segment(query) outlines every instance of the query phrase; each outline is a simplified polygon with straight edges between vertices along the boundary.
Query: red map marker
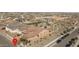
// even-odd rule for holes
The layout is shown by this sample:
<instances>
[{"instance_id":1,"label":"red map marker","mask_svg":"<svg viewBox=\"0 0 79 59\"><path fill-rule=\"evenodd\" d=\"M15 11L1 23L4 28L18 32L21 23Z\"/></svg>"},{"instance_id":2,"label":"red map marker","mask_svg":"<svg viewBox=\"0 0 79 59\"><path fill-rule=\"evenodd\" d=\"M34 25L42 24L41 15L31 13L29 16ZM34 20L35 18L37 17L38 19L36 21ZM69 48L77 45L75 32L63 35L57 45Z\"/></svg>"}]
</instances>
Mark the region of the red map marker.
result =
<instances>
[{"instance_id":1,"label":"red map marker","mask_svg":"<svg viewBox=\"0 0 79 59\"><path fill-rule=\"evenodd\" d=\"M16 46L17 44L17 38L13 38L12 41L13 46Z\"/></svg>"}]
</instances>

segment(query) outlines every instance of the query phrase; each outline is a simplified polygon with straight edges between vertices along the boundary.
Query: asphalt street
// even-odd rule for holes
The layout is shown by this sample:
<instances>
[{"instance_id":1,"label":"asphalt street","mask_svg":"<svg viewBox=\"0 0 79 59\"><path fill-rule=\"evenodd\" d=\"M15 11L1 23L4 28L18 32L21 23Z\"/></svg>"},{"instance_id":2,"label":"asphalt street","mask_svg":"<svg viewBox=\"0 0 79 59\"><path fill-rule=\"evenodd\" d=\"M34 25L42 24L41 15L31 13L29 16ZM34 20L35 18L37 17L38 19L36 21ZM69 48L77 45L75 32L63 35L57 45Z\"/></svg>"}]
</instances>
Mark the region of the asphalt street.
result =
<instances>
[{"instance_id":1,"label":"asphalt street","mask_svg":"<svg viewBox=\"0 0 79 59\"><path fill-rule=\"evenodd\" d=\"M55 45L51 45L51 46L56 47L65 47L65 46L70 40L78 35L79 35L78 31L79 33L78 29L79 29L79 28L76 29L74 29L76 30L71 33L70 34L70 35L65 38L59 43L55 43Z\"/></svg>"},{"instance_id":2,"label":"asphalt street","mask_svg":"<svg viewBox=\"0 0 79 59\"><path fill-rule=\"evenodd\" d=\"M3 35L5 34L0 33L0 46L5 47L11 47L12 45L9 39L7 39L9 38Z\"/></svg>"},{"instance_id":3,"label":"asphalt street","mask_svg":"<svg viewBox=\"0 0 79 59\"><path fill-rule=\"evenodd\" d=\"M76 37L79 33L77 32L79 32L79 28L75 27L73 30L57 38L45 45L44 47L65 47L65 46L72 38ZM63 38L61 42L59 43L55 42L60 39L65 35L68 34L69 34L67 37ZM74 46L74 45L73 44L73 46Z\"/></svg>"}]
</instances>

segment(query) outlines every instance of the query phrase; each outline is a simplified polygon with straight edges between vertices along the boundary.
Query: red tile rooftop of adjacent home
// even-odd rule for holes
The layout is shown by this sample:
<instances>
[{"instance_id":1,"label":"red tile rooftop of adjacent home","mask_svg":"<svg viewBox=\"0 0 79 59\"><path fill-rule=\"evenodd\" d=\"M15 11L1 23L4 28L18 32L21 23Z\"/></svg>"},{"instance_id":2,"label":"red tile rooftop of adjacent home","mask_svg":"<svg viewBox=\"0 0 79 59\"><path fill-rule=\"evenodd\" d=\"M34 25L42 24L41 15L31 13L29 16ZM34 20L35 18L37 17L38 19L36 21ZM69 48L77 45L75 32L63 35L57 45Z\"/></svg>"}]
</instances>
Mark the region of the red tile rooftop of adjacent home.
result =
<instances>
[{"instance_id":1,"label":"red tile rooftop of adjacent home","mask_svg":"<svg viewBox=\"0 0 79 59\"><path fill-rule=\"evenodd\" d=\"M32 27L34 26L30 27L23 31L24 35L28 38L29 38L33 37L37 35L42 31L44 30L44 28L36 27Z\"/></svg>"}]
</instances>

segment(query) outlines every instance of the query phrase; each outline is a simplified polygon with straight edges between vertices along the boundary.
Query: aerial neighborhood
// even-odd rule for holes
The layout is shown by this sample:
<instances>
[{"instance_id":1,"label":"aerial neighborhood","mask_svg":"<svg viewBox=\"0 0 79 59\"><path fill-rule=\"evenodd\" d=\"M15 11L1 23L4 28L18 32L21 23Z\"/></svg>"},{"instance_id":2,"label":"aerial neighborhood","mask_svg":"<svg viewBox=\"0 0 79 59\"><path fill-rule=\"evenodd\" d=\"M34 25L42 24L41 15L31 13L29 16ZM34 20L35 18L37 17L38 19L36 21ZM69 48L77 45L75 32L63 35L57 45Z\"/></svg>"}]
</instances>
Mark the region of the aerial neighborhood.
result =
<instances>
[{"instance_id":1,"label":"aerial neighborhood","mask_svg":"<svg viewBox=\"0 0 79 59\"><path fill-rule=\"evenodd\" d=\"M79 32L78 34L79 24L79 13L67 13L61 12L63 13L55 12L0 12L0 46L9 47L72 47L79 46L79 41L78 43L79 38L78 36ZM64 39L61 39L62 38Z\"/></svg>"}]
</instances>

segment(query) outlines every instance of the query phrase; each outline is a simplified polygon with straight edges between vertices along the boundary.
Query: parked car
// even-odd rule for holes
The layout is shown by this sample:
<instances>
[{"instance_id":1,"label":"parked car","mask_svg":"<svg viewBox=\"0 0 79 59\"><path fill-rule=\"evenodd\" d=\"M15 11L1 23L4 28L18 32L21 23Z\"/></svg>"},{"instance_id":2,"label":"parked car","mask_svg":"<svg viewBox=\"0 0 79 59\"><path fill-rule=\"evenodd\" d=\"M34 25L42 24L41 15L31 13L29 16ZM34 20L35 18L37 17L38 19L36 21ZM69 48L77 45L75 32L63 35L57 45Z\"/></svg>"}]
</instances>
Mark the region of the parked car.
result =
<instances>
[{"instance_id":1,"label":"parked car","mask_svg":"<svg viewBox=\"0 0 79 59\"><path fill-rule=\"evenodd\" d=\"M74 37L73 39L72 37L71 41L75 41Z\"/></svg>"},{"instance_id":2,"label":"parked car","mask_svg":"<svg viewBox=\"0 0 79 59\"><path fill-rule=\"evenodd\" d=\"M69 44L72 44L72 41L69 41Z\"/></svg>"},{"instance_id":3,"label":"parked car","mask_svg":"<svg viewBox=\"0 0 79 59\"><path fill-rule=\"evenodd\" d=\"M70 35L68 34L64 35L61 39L63 39L67 37L68 36Z\"/></svg>"},{"instance_id":4,"label":"parked car","mask_svg":"<svg viewBox=\"0 0 79 59\"><path fill-rule=\"evenodd\" d=\"M71 40L72 42L78 39L77 37L73 38Z\"/></svg>"}]
</instances>

